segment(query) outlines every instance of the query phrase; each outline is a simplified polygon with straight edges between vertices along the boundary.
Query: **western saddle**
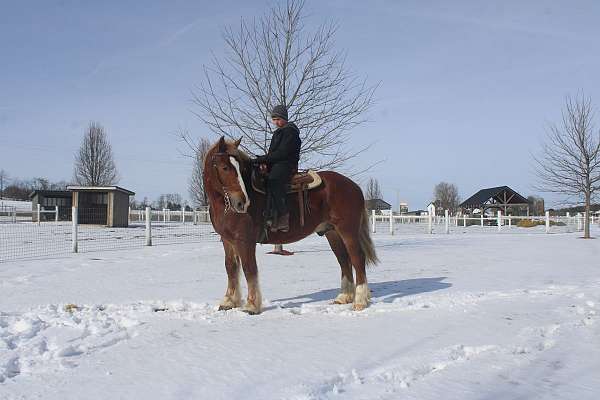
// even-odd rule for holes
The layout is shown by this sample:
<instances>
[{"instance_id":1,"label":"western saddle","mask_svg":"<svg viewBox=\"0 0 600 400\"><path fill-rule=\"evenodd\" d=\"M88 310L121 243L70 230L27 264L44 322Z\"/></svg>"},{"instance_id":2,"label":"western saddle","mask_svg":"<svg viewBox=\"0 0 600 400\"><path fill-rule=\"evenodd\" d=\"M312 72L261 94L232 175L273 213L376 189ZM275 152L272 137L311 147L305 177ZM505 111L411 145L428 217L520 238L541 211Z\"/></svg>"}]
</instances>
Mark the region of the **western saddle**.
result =
<instances>
[{"instance_id":1,"label":"western saddle","mask_svg":"<svg viewBox=\"0 0 600 400\"><path fill-rule=\"evenodd\" d=\"M312 170L308 170L306 171L301 171L294 174L286 188L287 193L290 194L297 193L300 221L301 226L304 226L305 218L305 214L310 214L310 209L308 201L308 191L321 186L322 180L318 173ZM263 175L261 175L256 169L253 170L251 179L252 187L255 191L262 194L266 194L266 183Z\"/></svg>"}]
</instances>

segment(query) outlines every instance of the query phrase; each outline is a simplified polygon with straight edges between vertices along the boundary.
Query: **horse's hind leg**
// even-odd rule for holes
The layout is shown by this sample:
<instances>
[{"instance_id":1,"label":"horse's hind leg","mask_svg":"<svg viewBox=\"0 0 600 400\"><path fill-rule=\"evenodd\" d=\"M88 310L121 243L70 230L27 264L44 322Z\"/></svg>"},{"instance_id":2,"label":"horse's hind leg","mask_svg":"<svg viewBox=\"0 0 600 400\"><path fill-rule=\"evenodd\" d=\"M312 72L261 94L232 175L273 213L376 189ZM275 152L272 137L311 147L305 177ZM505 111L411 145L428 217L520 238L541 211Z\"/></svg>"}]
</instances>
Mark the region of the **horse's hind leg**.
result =
<instances>
[{"instance_id":1,"label":"horse's hind leg","mask_svg":"<svg viewBox=\"0 0 600 400\"><path fill-rule=\"evenodd\" d=\"M350 261L350 257L342 240L338 233L332 229L325 234L326 237L341 267L341 290L333 302L339 304L346 304L351 303L354 299L354 294L355 288L351 262Z\"/></svg>"},{"instance_id":2,"label":"horse's hind leg","mask_svg":"<svg viewBox=\"0 0 600 400\"><path fill-rule=\"evenodd\" d=\"M345 226L337 226L341 236L349 255L356 274L356 282L353 309L356 311L360 311L366 308L369 302L370 294L367 282L366 271L365 267L366 261L366 257L360 246L359 235L358 228Z\"/></svg>"},{"instance_id":3,"label":"horse's hind leg","mask_svg":"<svg viewBox=\"0 0 600 400\"><path fill-rule=\"evenodd\" d=\"M231 243L223 240L223 244L225 252L225 266L228 277L228 286L224 297L219 306L219 310L228 310L234 308L240 307L242 304L241 292L239 279L240 267L240 261Z\"/></svg>"}]
</instances>

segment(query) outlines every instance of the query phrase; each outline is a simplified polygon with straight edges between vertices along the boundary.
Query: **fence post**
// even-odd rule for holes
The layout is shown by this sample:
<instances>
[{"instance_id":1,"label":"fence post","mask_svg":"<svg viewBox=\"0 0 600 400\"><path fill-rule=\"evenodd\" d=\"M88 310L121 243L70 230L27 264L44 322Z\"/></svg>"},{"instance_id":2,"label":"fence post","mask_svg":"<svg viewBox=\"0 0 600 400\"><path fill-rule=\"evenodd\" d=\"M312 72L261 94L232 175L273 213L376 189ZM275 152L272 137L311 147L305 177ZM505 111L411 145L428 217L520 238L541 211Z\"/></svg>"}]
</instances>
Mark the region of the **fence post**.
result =
<instances>
[{"instance_id":1,"label":"fence post","mask_svg":"<svg viewBox=\"0 0 600 400\"><path fill-rule=\"evenodd\" d=\"M375 225L376 221L375 220L375 210L371 210L371 221L373 221L373 223L371 225L371 232L375 233L376 232Z\"/></svg>"},{"instance_id":2,"label":"fence post","mask_svg":"<svg viewBox=\"0 0 600 400\"><path fill-rule=\"evenodd\" d=\"M509 228L513 227L512 226L512 215L509 215L508 220Z\"/></svg>"},{"instance_id":3,"label":"fence post","mask_svg":"<svg viewBox=\"0 0 600 400\"><path fill-rule=\"evenodd\" d=\"M428 215L428 234L432 234L433 232L433 227L432 225L433 221L433 217L431 212L429 212Z\"/></svg>"},{"instance_id":4,"label":"fence post","mask_svg":"<svg viewBox=\"0 0 600 400\"><path fill-rule=\"evenodd\" d=\"M502 227L502 214L501 210L498 210L497 219L498 232L499 231L501 231Z\"/></svg>"},{"instance_id":5,"label":"fence post","mask_svg":"<svg viewBox=\"0 0 600 400\"><path fill-rule=\"evenodd\" d=\"M40 205L38 202L37 207L37 220L39 226L40 224L40 220L41 222L40 215Z\"/></svg>"},{"instance_id":6,"label":"fence post","mask_svg":"<svg viewBox=\"0 0 600 400\"><path fill-rule=\"evenodd\" d=\"M450 233L449 222L449 213L447 209L445 211L445 233L448 234Z\"/></svg>"},{"instance_id":7,"label":"fence post","mask_svg":"<svg viewBox=\"0 0 600 400\"><path fill-rule=\"evenodd\" d=\"M484 226L484 221L483 210L481 213L480 220L480 224L483 229Z\"/></svg>"},{"instance_id":8,"label":"fence post","mask_svg":"<svg viewBox=\"0 0 600 400\"><path fill-rule=\"evenodd\" d=\"M72 207L72 250L73 254L78 252L78 208L76 207Z\"/></svg>"},{"instance_id":9,"label":"fence post","mask_svg":"<svg viewBox=\"0 0 600 400\"><path fill-rule=\"evenodd\" d=\"M185 211L184 207L182 207L181 214L181 218L183 225L185 222Z\"/></svg>"},{"instance_id":10,"label":"fence post","mask_svg":"<svg viewBox=\"0 0 600 400\"><path fill-rule=\"evenodd\" d=\"M546 211L545 218L545 229L546 233L550 233L550 215L549 211Z\"/></svg>"},{"instance_id":11,"label":"fence post","mask_svg":"<svg viewBox=\"0 0 600 400\"><path fill-rule=\"evenodd\" d=\"M145 210L146 222L146 228L145 232L146 246L152 246L151 222L151 209L148 205Z\"/></svg>"},{"instance_id":12,"label":"fence post","mask_svg":"<svg viewBox=\"0 0 600 400\"><path fill-rule=\"evenodd\" d=\"M389 226L390 234L394 234L393 216L393 212L394 211L390 210L390 214L389 218L390 218L389 222Z\"/></svg>"},{"instance_id":13,"label":"fence post","mask_svg":"<svg viewBox=\"0 0 600 400\"><path fill-rule=\"evenodd\" d=\"M16 206L13 210L13 223L16 223L17 221L17 215Z\"/></svg>"},{"instance_id":14,"label":"fence post","mask_svg":"<svg viewBox=\"0 0 600 400\"><path fill-rule=\"evenodd\" d=\"M463 215L463 225L464 227L468 226L466 224L466 215Z\"/></svg>"},{"instance_id":15,"label":"fence post","mask_svg":"<svg viewBox=\"0 0 600 400\"><path fill-rule=\"evenodd\" d=\"M54 222L58 222L58 206L54 206Z\"/></svg>"}]
</instances>

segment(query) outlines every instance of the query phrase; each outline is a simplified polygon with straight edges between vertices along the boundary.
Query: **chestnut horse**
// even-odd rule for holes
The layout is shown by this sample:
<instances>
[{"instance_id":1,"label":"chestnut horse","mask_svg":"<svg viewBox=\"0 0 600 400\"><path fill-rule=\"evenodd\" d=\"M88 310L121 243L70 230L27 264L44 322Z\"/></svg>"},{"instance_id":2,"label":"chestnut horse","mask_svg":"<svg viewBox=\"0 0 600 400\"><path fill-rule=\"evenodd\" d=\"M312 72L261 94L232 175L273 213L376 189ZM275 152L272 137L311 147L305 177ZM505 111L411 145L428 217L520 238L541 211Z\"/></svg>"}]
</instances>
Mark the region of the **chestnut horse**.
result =
<instances>
[{"instance_id":1,"label":"chestnut horse","mask_svg":"<svg viewBox=\"0 0 600 400\"><path fill-rule=\"evenodd\" d=\"M203 174L204 188L210 204L210 218L216 232L221 235L225 253L225 266L228 277L227 291L218 309L226 310L243 306L239 278L240 266L244 272L247 281L248 295L243 311L252 314L260 314L262 297L260 292L255 254L257 242L263 228L263 213L266 202L265 196L253 190L251 183L251 160L239 147L241 140L233 142L222 138L210 148L205 157ZM341 291L333 301L338 304L353 303L353 309L359 311L367 307L370 295L364 266L378 262L370 235L363 194L359 186L347 177L332 171L318 172L323 181L320 186L309 191L308 201L311 212L306 215L304 226L300 224L299 209L295 195L288 198L290 213L290 231L269 233L266 244L284 244L298 241L315 232L325 235L341 267ZM352 265L356 273L356 285L353 278Z\"/></svg>"}]
</instances>

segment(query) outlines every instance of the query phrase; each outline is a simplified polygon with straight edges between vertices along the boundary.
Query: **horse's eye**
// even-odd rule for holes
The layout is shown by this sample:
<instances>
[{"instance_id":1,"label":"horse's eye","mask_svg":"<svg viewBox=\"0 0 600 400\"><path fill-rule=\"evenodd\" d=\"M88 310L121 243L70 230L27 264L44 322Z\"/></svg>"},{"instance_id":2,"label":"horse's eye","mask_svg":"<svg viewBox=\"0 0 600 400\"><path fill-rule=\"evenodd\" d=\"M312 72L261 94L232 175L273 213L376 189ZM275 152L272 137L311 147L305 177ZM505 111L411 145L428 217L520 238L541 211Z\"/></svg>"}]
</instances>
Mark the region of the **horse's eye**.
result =
<instances>
[{"instance_id":1,"label":"horse's eye","mask_svg":"<svg viewBox=\"0 0 600 400\"><path fill-rule=\"evenodd\" d=\"M226 171L230 168L226 165L224 167L223 165L223 170Z\"/></svg>"}]
</instances>

